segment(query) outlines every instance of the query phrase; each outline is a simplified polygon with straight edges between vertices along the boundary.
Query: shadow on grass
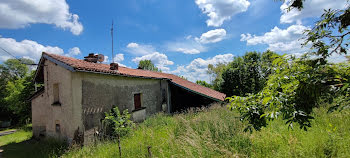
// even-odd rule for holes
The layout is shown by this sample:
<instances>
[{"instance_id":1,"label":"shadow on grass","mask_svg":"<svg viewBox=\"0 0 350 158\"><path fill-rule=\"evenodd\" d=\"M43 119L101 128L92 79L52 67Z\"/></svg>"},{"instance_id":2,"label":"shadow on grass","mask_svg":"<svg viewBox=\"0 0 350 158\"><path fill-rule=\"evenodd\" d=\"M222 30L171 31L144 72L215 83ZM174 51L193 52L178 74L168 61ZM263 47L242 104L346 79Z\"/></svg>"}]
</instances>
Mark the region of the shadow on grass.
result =
<instances>
[{"instance_id":1,"label":"shadow on grass","mask_svg":"<svg viewBox=\"0 0 350 158\"><path fill-rule=\"evenodd\" d=\"M39 140L31 139L18 143L11 143L4 146L1 146L0 149L3 150L1 154L2 157L7 158L20 158L24 157L29 158L39 158L54 157L58 157L64 153L67 148L66 143L53 139L47 139Z\"/></svg>"}]
</instances>

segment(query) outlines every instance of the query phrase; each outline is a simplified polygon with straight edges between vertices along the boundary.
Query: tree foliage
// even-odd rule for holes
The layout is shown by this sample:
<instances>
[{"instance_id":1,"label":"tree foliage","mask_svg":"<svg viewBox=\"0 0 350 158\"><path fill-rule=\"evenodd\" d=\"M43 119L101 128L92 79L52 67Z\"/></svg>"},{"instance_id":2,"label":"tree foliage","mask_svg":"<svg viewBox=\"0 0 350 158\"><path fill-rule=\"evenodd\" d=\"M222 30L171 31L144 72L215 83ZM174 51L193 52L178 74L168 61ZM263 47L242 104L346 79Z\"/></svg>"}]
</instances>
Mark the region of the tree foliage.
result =
<instances>
[{"instance_id":1,"label":"tree foliage","mask_svg":"<svg viewBox=\"0 0 350 158\"><path fill-rule=\"evenodd\" d=\"M117 136L115 135L123 136L127 135L130 131L134 125L130 118L131 117L127 109L125 110L121 113L120 112L118 108L119 107L115 107L108 112L108 114L106 111L105 116L103 123L105 128L109 128L113 130L111 134L111 136Z\"/></svg>"},{"instance_id":2,"label":"tree foliage","mask_svg":"<svg viewBox=\"0 0 350 158\"><path fill-rule=\"evenodd\" d=\"M9 81L6 86L6 91L8 95L4 98L4 99L8 106L8 110L12 112L19 120L19 122L23 123L27 120L31 118L31 104L29 98L33 93L35 91L34 87L34 83L32 81L35 72L31 72L33 73L27 75L23 78L18 79L13 81Z\"/></svg>"},{"instance_id":3,"label":"tree foliage","mask_svg":"<svg viewBox=\"0 0 350 158\"><path fill-rule=\"evenodd\" d=\"M105 131L109 131L112 130L112 133L108 133L111 135L109 136L115 136L117 137L119 152L119 156L120 158L122 154L121 152L121 148L120 137L122 137L128 134L134 126L134 124L130 119L130 115L127 109L120 113L118 107L114 107L107 113L106 111L105 116L103 122L105 129Z\"/></svg>"},{"instance_id":4,"label":"tree foliage","mask_svg":"<svg viewBox=\"0 0 350 158\"><path fill-rule=\"evenodd\" d=\"M141 69L153 71L157 71L161 72L161 70L160 70L153 64L151 60L141 60L138 65L138 69Z\"/></svg>"},{"instance_id":5,"label":"tree foliage","mask_svg":"<svg viewBox=\"0 0 350 158\"><path fill-rule=\"evenodd\" d=\"M304 45L311 43L312 45L311 49L313 54L320 56L320 61L325 62L324 60L328 57L335 53L342 55L346 55L348 51L348 47L350 43L349 38L350 33L348 27L350 23L350 5L346 9L342 10L337 10L329 9L324 11L326 12L322 15L320 20L316 22L315 26L310 30L306 30L306 41Z\"/></svg>"},{"instance_id":6,"label":"tree foliage","mask_svg":"<svg viewBox=\"0 0 350 158\"><path fill-rule=\"evenodd\" d=\"M212 88L213 86L205 81L199 80L197 80L196 83L197 84L205 87Z\"/></svg>"},{"instance_id":7,"label":"tree foliage","mask_svg":"<svg viewBox=\"0 0 350 158\"><path fill-rule=\"evenodd\" d=\"M211 79L211 83L214 90L221 91L221 85L223 81L222 76L222 74L224 70L227 65L228 64L221 63L219 63L215 65L209 64L208 67L207 73L210 75Z\"/></svg>"},{"instance_id":8,"label":"tree foliage","mask_svg":"<svg viewBox=\"0 0 350 158\"><path fill-rule=\"evenodd\" d=\"M271 66L273 56L278 56L275 52L267 51L261 54L257 52L247 52L244 56L240 57L235 57L234 60L225 67L222 73L222 81L220 86L220 90L228 96L232 96L235 95L240 96L244 96L250 93L257 93L263 88L268 77L272 71Z\"/></svg>"},{"instance_id":9,"label":"tree foliage","mask_svg":"<svg viewBox=\"0 0 350 158\"><path fill-rule=\"evenodd\" d=\"M250 124L249 128L254 128L258 130L267 125L266 121L269 119L275 119L279 116L286 120L286 122L291 127L293 127L293 123L297 123L305 130L312 125L310 122L313 117L311 115L312 110L320 104L320 101L327 100L332 100L340 89L334 86L335 85L343 84L347 76L339 72L339 67L337 66L323 65L318 62L301 58L298 59L288 56L278 57L273 61L273 66L276 67L275 72L270 77L262 91L256 94L251 94L246 97L235 96L229 99L230 103L229 109L237 109L242 115L242 119L247 120ZM345 67L347 70L349 67Z\"/></svg>"},{"instance_id":10,"label":"tree foliage","mask_svg":"<svg viewBox=\"0 0 350 158\"><path fill-rule=\"evenodd\" d=\"M34 72L30 72L29 68L24 63L34 64L34 62L28 59L23 59L19 60L15 59L9 59L0 65L0 113L8 119L11 118L13 123L24 123L31 118L31 105L28 99L33 94L34 90L34 84L32 81L33 75L34 77Z\"/></svg>"},{"instance_id":11,"label":"tree foliage","mask_svg":"<svg viewBox=\"0 0 350 158\"><path fill-rule=\"evenodd\" d=\"M254 129L258 130L267 125L267 120L273 120L278 117L282 117L290 127L293 127L293 123L298 123L300 128L305 130L311 126L312 112L313 108L317 108L322 102L326 101L332 104L335 97L339 101L329 110L348 108L349 99L347 99L350 91L349 84L349 79L350 68L349 64L331 64L327 63L327 58L333 54L346 55L349 44L348 35L350 34L348 28L350 21L349 5L345 10L326 10L319 20L312 29L305 32L306 36L304 45L311 43L311 50L308 54L298 59L290 56L276 57L273 62L274 71L269 77L266 85L258 94L249 94L247 97L235 96L227 98L230 102L229 109L237 109L241 114L242 119L249 122L247 129ZM297 8L302 10L304 0L295 0L290 3L289 9Z\"/></svg>"}]
</instances>

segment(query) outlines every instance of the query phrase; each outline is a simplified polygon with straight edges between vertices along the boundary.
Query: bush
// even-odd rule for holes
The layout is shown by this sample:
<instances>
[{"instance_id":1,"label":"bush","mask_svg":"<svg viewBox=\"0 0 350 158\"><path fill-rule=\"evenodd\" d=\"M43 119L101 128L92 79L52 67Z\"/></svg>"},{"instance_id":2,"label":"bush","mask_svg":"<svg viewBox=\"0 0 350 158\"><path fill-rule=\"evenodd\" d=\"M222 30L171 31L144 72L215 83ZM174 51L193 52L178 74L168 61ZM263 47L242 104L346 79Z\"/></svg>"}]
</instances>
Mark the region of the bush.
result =
<instances>
[{"instance_id":1,"label":"bush","mask_svg":"<svg viewBox=\"0 0 350 158\"><path fill-rule=\"evenodd\" d=\"M121 150L120 137L122 137L128 134L131 130L134 125L134 124L130 119L130 114L129 114L127 109L122 112L121 114L117 106L112 109L111 109L109 113L105 113L105 118L103 121L103 125L106 131L110 132L111 133L106 133L110 136L116 136L118 143L119 153L120 158L121 156Z\"/></svg>"}]
</instances>

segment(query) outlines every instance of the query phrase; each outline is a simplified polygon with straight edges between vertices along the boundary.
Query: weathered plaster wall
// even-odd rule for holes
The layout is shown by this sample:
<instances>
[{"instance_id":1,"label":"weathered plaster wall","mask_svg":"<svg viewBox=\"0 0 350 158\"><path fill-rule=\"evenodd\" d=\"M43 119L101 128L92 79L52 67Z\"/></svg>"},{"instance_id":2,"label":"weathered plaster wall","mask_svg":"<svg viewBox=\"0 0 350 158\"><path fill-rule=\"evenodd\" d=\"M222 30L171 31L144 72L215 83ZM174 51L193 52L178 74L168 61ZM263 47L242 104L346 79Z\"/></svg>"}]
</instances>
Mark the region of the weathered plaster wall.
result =
<instances>
[{"instance_id":1,"label":"weathered plaster wall","mask_svg":"<svg viewBox=\"0 0 350 158\"><path fill-rule=\"evenodd\" d=\"M150 115L168 108L167 106L170 101L167 94L170 92L167 80L136 78L98 74L85 72L72 72L50 61L46 60L44 64L44 81L45 91L40 95L32 100L33 130L34 135L38 136L41 131L46 131L45 135L68 139L70 142L74 137L75 131L84 132L84 142L88 142L95 131L99 129L101 125L101 121L104 117L104 113L108 111L114 106L118 106L121 112L127 108L132 115L134 110L134 93L141 93L141 103L144 110L135 112L136 121L141 121L140 118L145 118ZM53 92L53 84L59 83L59 100L62 106L52 105L54 101ZM56 123L60 123L60 132L56 132Z\"/></svg>"},{"instance_id":2,"label":"weathered plaster wall","mask_svg":"<svg viewBox=\"0 0 350 158\"><path fill-rule=\"evenodd\" d=\"M167 101L167 81L152 79L134 78L118 76L114 76L98 74L88 73L79 73L82 78L82 98L83 118L83 122L85 130L85 140L90 135L101 126L101 121L104 117L104 113L110 110L114 106L118 106L120 111L127 109L131 114L134 109L134 93L141 93L141 105L146 108L145 111L146 116L153 114L162 110L162 103ZM143 117L138 115L138 118Z\"/></svg>"},{"instance_id":3,"label":"weathered plaster wall","mask_svg":"<svg viewBox=\"0 0 350 158\"><path fill-rule=\"evenodd\" d=\"M44 82L45 90L43 94L37 97L32 100L32 110L33 118L32 122L33 126L33 132L36 137L43 126L45 125L46 135L71 140L74 136L74 132L77 128L82 126L81 115L81 103L75 99L79 99L79 92L81 96L81 89L76 89L72 90L72 84L79 84L79 80L77 83L71 72L60 66L50 61L46 60L44 64ZM51 105L54 101L53 94L53 84L59 83L59 101L62 105ZM56 132L56 123L60 124L60 132Z\"/></svg>"},{"instance_id":4,"label":"weathered plaster wall","mask_svg":"<svg viewBox=\"0 0 350 158\"><path fill-rule=\"evenodd\" d=\"M33 136L37 137L41 134L45 134L46 130L46 126L48 117L48 110L46 102L48 99L46 98L48 98L45 91L43 93L32 100L32 122Z\"/></svg>"}]
</instances>

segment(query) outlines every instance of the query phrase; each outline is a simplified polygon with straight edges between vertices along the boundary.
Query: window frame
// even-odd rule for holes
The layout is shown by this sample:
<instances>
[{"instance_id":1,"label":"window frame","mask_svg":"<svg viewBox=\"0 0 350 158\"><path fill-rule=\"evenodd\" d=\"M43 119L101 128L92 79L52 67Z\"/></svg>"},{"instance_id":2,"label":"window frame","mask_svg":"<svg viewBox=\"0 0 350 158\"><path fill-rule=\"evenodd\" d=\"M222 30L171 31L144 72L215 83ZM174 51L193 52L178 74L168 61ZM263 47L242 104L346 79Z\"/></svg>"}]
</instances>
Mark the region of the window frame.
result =
<instances>
[{"instance_id":1,"label":"window frame","mask_svg":"<svg viewBox=\"0 0 350 158\"><path fill-rule=\"evenodd\" d=\"M134 111L135 111L139 110L143 108L142 105L143 105L142 102L142 93L133 93L133 100L134 104L133 108L134 106ZM140 105L137 109L136 106L135 96L138 95L139 95L139 103Z\"/></svg>"},{"instance_id":2,"label":"window frame","mask_svg":"<svg viewBox=\"0 0 350 158\"><path fill-rule=\"evenodd\" d=\"M54 83L52 86L53 104L52 102L53 107L54 106L61 106L60 97L60 83Z\"/></svg>"}]
</instances>

